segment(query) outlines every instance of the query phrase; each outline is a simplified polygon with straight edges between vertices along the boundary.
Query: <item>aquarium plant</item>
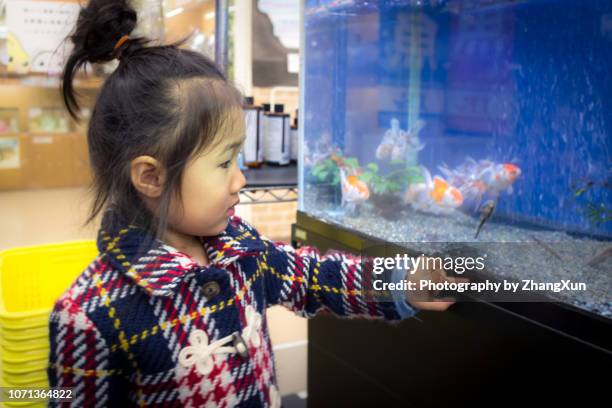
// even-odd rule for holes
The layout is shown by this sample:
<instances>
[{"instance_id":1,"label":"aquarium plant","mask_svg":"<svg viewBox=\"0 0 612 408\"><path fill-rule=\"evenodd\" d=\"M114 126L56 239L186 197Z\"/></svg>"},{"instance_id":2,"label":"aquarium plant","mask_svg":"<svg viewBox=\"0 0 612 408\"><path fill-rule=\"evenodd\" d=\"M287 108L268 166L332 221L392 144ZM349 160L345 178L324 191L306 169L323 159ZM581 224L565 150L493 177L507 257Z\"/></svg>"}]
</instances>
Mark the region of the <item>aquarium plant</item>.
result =
<instances>
[{"instance_id":1,"label":"aquarium plant","mask_svg":"<svg viewBox=\"0 0 612 408\"><path fill-rule=\"evenodd\" d=\"M342 201L342 195L340 185L341 178L340 171L336 162L330 157L320 160L315 164L314 164L310 173L313 179L313 185L316 187L320 200L330 200L337 205ZM343 157L339 152L334 154L343 161L346 165L355 170L359 168L359 164L357 159L353 157Z\"/></svg>"},{"instance_id":2,"label":"aquarium plant","mask_svg":"<svg viewBox=\"0 0 612 408\"><path fill-rule=\"evenodd\" d=\"M336 163L332 159L328 157L317 162L312 168L311 173L314 179L317 184L327 184L335 186L340 184L340 175L338 167Z\"/></svg>"},{"instance_id":3,"label":"aquarium plant","mask_svg":"<svg viewBox=\"0 0 612 408\"><path fill-rule=\"evenodd\" d=\"M382 215L388 214L391 217L393 211L397 211L402 204L399 195L412 183L422 182L423 178L419 167L406 165L406 162L402 160L396 160L391 162L392 169L387 174L381 174L379 165L373 162L366 165L365 169L359 178L370 186L372 193L372 203L381 210Z\"/></svg>"}]
</instances>

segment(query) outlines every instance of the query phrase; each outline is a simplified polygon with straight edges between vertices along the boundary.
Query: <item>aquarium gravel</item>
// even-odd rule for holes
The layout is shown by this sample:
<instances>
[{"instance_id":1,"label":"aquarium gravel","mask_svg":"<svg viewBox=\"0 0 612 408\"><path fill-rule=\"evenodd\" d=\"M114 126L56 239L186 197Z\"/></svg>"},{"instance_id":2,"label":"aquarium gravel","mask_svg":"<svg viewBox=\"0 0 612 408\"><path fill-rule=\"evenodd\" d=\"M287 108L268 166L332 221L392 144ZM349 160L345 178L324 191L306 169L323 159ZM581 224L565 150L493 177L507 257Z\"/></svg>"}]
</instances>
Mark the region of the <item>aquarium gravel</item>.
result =
<instances>
[{"instance_id":1,"label":"aquarium gravel","mask_svg":"<svg viewBox=\"0 0 612 408\"><path fill-rule=\"evenodd\" d=\"M595 267L588 266L587 262L610 245L610 241L605 241L575 236L561 231L525 228L492 221L484 226L478 238L473 239L478 220L460 212L449 215L432 215L416 211L406 207L399 210L393 220L379 216L376 208L369 202L363 203L355 213L349 213L324 200L318 200L314 189L308 185L304 203L309 214L337 226L350 229L390 243L400 244L414 250L420 251L424 243L432 242L453 244L460 243L478 243L478 247L491 243L518 243L523 245L490 245L486 250L495 261L486 268L492 279L521 281L527 279L539 282L549 282L567 280L586 283L586 291L574 291L547 292L547 296L556 301L564 302L609 318L612 317L612 303L608 295L612 292L612 262L609 258Z\"/></svg>"}]
</instances>

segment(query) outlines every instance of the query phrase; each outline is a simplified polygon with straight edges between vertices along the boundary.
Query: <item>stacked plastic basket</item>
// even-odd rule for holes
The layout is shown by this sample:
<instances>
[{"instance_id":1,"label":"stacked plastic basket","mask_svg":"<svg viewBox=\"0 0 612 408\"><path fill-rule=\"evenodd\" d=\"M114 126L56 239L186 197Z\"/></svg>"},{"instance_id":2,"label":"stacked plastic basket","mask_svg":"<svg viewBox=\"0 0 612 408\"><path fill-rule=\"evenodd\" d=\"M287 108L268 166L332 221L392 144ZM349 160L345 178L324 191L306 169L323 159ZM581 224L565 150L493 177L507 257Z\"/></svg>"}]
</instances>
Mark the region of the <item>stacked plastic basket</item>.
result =
<instances>
[{"instance_id":1,"label":"stacked plastic basket","mask_svg":"<svg viewBox=\"0 0 612 408\"><path fill-rule=\"evenodd\" d=\"M0 386L12 388L48 388L47 371L49 353L48 322L50 313L56 300L97 255L97 249L93 241L72 242L6 250L0 252ZM7 406L46 406L45 402L3 402Z\"/></svg>"}]
</instances>

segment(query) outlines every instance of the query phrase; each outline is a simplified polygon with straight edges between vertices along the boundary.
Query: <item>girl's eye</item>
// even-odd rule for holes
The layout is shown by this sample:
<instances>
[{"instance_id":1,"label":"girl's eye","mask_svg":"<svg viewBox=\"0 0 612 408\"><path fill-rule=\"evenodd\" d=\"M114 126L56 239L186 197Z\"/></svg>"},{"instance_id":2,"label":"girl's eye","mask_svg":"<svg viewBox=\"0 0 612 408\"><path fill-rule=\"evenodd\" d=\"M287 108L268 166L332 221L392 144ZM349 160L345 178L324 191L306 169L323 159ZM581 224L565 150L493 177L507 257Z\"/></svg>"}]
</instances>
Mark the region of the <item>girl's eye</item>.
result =
<instances>
[{"instance_id":1,"label":"girl's eye","mask_svg":"<svg viewBox=\"0 0 612 408\"><path fill-rule=\"evenodd\" d=\"M229 168L230 164L231 164L231 160L227 160L229 161L226 161L220 164L220 167L225 168Z\"/></svg>"}]
</instances>

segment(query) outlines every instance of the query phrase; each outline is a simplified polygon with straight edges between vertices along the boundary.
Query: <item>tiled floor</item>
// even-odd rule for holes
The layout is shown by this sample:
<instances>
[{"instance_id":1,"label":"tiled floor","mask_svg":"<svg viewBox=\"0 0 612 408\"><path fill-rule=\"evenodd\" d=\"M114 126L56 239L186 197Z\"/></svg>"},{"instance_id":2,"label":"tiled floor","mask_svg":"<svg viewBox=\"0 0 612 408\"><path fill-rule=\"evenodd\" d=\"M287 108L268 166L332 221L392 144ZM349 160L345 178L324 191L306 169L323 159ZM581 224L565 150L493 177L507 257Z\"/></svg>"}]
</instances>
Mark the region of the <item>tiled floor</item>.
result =
<instances>
[{"instance_id":1,"label":"tiled floor","mask_svg":"<svg viewBox=\"0 0 612 408\"><path fill-rule=\"evenodd\" d=\"M95 239L98 226L98 220L89 225L83 225L87 215L90 199L86 189L80 188L0 192L0 250L16 247L81 239ZM276 364L280 390L283 395L295 394L306 389L306 352L307 328L305 320L280 307L274 307L268 310L268 321L276 358ZM240 205L237 209L237 214L249 221L254 207L247 205ZM275 237L270 235L270 239L285 240L288 234Z\"/></svg>"}]
</instances>

